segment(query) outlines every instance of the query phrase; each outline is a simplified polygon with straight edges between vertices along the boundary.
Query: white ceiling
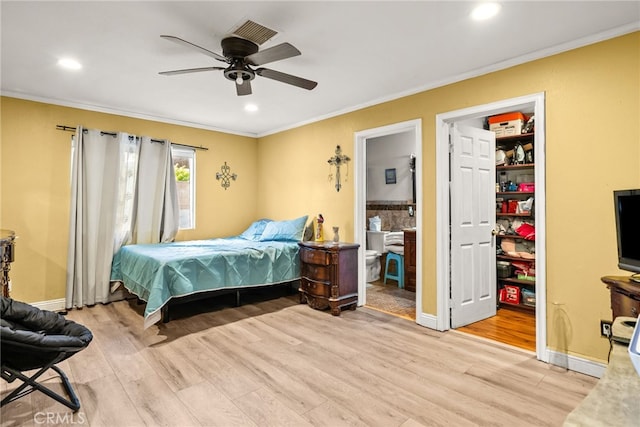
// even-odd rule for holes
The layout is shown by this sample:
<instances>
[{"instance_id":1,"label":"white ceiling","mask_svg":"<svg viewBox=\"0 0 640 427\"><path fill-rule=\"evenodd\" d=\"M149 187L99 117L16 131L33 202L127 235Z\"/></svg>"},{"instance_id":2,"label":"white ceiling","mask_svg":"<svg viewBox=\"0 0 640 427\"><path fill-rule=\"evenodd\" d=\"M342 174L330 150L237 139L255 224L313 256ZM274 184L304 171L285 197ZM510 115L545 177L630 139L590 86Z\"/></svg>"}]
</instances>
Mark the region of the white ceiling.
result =
<instances>
[{"instance_id":1,"label":"white ceiling","mask_svg":"<svg viewBox=\"0 0 640 427\"><path fill-rule=\"evenodd\" d=\"M475 2L451 1L365 1L343 2L205 1L193 2L1 1L1 90L3 95L253 136L259 136L506 67L640 29L640 1L502 2L501 14L489 21L475 22L468 17ZM261 46L261 50L286 41L297 47L303 55L265 65L273 69L319 82L312 92L258 76L252 83L253 95L237 97L233 81L226 80L220 71L170 76L157 75L159 71L225 65L210 57L158 37L162 34L174 35L221 54L220 39L248 19L278 31L278 35ZM73 72L60 69L55 62L67 55L81 61L83 69ZM250 102L259 106L259 112L246 113L243 106ZM59 123L74 126L79 123Z\"/></svg>"}]
</instances>

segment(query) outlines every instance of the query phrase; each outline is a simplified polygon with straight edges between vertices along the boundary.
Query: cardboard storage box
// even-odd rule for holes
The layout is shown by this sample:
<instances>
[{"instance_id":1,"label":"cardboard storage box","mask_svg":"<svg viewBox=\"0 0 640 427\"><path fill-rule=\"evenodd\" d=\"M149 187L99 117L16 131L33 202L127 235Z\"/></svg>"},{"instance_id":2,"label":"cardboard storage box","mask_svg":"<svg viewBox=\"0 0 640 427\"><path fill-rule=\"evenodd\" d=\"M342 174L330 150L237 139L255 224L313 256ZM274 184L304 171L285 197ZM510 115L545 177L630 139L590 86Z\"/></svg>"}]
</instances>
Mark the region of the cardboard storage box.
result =
<instances>
[{"instance_id":1,"label":"cardboard storage box","mask_svg":"<svg viewBox=\"0 0 640 427\"><path fill-rule=\"evenodd\" d=\"M496 137L501 137L522 134L522 129L528 118L519 112L513 112L489 117L488 119L489 125L489 130L495 132Z\"/></svg>"}]
</instances>

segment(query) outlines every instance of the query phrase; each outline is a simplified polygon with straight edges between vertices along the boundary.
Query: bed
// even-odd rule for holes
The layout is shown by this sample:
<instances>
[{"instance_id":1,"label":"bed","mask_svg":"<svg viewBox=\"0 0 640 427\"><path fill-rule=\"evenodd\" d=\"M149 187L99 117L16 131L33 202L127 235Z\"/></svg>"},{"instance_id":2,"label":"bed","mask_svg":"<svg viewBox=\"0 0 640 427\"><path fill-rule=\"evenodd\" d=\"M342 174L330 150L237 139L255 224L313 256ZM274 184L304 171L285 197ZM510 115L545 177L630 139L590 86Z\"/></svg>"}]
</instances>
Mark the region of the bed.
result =
<instances>
[{"instance_id":1,"label":"bed","mask_svg":"<svg viewBox=\"0 0 640 427\"><path fill-rule=\"evenodd\" d=\"M254 222L240 235L223 238L177 242L161 244L124 245L115 255L112 262L111 281L122 283L127 290L145 302L144 327L148 328L162 319L167 321L169 301L191 297L204 297L212 293L245 289L293 282L300 279L299 243L308 217L304 216L293 220L277 221L262 219Z\"/></svg>"}]
</instances>

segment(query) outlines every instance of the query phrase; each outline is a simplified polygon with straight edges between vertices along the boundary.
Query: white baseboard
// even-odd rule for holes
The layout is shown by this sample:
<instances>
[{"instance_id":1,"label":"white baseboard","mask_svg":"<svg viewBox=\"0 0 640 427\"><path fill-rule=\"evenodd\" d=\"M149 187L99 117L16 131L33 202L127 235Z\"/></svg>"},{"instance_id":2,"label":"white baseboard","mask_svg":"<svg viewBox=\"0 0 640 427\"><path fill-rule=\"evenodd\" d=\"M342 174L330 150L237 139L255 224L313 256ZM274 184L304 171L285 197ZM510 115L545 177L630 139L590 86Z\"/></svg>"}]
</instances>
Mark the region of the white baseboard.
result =
<instances>
[{"instance_id":1,"label":"white baseboard","mask_svg":"<svg viewBox=\"0 0 640 427\"><path fill-rule=\"evenodd\" d=\"M43 310L56 311L66 311L66 299L64 298L57 299L37 302L31 302L27 304L29 304ZM109 299L108 303L125 299L129 295L122 286L109 294Z\"/></svg>"},{"instance_id":2,"label":"white baseboard","mask_svg":"<svg viewBox=\"0 0 640 427\"><path fill-rule=\"evenodd\" d=\"M607 367L607 365L603 363L597 362L560 352L547 349L547 355L550 364L573 371L598 378L601 378Z\"/></svg>"},{"instance_id":3,"label":"white baseboard","mask_svg":"<svg viewBox=\"0 0 640 427\"><path fill-rule=\"evenodd\" d=\"M550 364L573 371L598 378L601 378L607 368L606 364L559 352L547 349L546 352L546 359ZM437 316L422 313L417 316L416 323L422 326L437 330Z\"/></svg>"},{"instance_id":4,"label":"white baseboard","mask_svg":"<svg viewBox=\"0 0 640 427\"><path fill-rule=\"evenodd\" d=\"M59 299L51 300L38 302L30 303L29 304L43 310L56 311L64 311L66 302L64 297Z\"/></svg>"},{"instance_id":5,"label":"white baseboard","mask_svg":"<svg viewBox=\"0 0 640 427\"><path fill-rule=\"evenodd\" d=\"M432 315L424 313L420 313L417 317L416 319L416 323L422 326L437 330L437 317L434 315Z\"/></svg>"}]
</instances>

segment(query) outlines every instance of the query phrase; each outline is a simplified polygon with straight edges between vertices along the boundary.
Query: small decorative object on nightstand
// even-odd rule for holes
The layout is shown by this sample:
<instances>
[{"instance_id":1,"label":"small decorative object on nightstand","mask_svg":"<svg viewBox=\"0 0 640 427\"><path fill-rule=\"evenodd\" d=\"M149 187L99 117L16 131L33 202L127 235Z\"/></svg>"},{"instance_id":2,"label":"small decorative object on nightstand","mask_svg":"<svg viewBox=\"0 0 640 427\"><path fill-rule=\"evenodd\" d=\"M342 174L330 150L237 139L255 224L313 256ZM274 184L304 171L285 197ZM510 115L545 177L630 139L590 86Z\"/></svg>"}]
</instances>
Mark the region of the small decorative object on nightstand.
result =
<instances>
[{"instance_id":1,"label":"small decorative object on nightstand","mask_svg":"<svg viewBox=\"0 0 640 427\"><path fill-rule=\"evenodd\" d=\"M330 308L333 315L338 316L343 308L356 309L358 297L358 244L334 242L306 242L299 242L302 276L299 290L301 303L306 302L311 308L322 309Z\"/></svg>"}]
</instances>

